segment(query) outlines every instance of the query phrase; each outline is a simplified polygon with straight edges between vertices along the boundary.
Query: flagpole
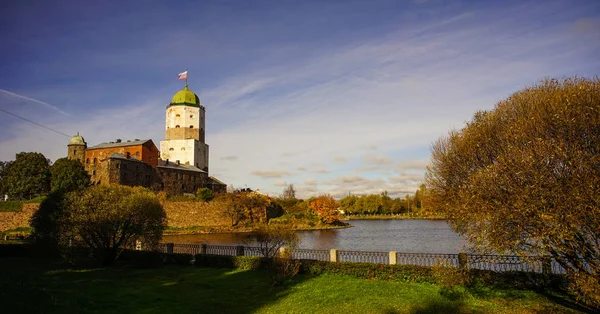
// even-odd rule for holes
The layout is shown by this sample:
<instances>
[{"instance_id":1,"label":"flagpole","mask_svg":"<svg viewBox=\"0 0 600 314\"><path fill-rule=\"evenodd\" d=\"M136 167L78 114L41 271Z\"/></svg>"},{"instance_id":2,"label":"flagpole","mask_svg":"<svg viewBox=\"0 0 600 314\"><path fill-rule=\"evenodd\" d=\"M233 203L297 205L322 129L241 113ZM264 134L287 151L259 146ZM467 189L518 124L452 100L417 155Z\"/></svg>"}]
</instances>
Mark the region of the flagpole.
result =
<instances>
[{"instance_id":1,"label":"flagpole","mask_svg":"<svg viewBox=\"0 0 600 314\"><path fill-rule=\"evenodd\" d=\"M188 84L188 77L187 73L188 69L186 67L186 88Z\"/></svg>"}]
</instances>

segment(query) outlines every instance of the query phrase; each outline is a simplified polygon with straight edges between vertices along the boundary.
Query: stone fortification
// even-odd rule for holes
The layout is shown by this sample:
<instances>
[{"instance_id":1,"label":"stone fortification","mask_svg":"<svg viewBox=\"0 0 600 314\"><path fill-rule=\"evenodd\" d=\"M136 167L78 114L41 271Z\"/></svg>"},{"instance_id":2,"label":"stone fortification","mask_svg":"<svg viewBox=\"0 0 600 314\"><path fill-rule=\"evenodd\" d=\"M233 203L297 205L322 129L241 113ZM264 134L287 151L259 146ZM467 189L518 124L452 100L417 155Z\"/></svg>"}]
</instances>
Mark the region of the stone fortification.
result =
<instances>
[{"instance_id":1,"label":"stone fortification","mask_svg":"<svg viewBox=\"0 0 600 314\"><path fill-rule=\"evenodd\" d=\"M222 213L222 209L221 204L214 202L204 203L206 202L164 202L163 206L167 214L168 224L169 227L182 228L187 228L197 226L207 226L207 227L228 225L231 222L226 219Z\"/></svg>"},{"instance_id":2,"label":"stone fortification","mask_svg":"<svg viewBox=\"0 0 600 314\"><path fill-rule=\"evenodd\" d=\"M2 232L22 227L29 227L29 221L31 217L39 207L39 203L25 203L22 208L21 212L0 212L0 232Z\"/></svg>"},{"instance_id":3,"label":"stone fortification","mask_svg":"<svg viewBox=\"0 0 600 314\"><path fill-rule=\"evenodd\" d=\"M210 227L228 225L229 221L221 214L221 209L217 203L191 202L164 202L163 206L167 215L168 223L168 227L185 228L199 226L205 226ZM21 227L29 227L29 221L31 217L39 207L39 203L25 203L21 212L0 212L0 232Z\"/></svg>"}]
</instances>

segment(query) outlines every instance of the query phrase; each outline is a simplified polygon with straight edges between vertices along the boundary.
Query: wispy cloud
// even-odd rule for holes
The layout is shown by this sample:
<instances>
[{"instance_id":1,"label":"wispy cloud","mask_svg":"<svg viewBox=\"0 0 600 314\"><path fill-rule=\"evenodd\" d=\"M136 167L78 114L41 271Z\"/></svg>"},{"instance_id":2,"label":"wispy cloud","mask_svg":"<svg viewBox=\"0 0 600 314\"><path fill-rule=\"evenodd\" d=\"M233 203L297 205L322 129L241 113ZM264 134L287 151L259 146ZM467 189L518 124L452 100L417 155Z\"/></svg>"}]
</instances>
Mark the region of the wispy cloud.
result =
<instances>
[{"instance_id":1,"label":"wispy cloud","mask_svg":"<svg viewBox=\"0 0 600 314\"><path fill-rule=\"evenodd\" d=\"M53 105L46 102L29 97L12 92L2 89L0 89L0 93L1 92L7 95L32 102L38 104L40 104L57 112L67 117L71 117L72 116L59 108Z\"/></svg>"},{"instance_id":2,"label":"wispy cloud","mask_svg":"<svg viewBox=\"0 0 600 314\"><path fill-rule=\"evenodd\" d=\"M255 170L257 171L252 171L251 174L257 176L264 178L278 178L291 175L292 174L287 171L283 170Z\"/></svg>"}]
</instances>

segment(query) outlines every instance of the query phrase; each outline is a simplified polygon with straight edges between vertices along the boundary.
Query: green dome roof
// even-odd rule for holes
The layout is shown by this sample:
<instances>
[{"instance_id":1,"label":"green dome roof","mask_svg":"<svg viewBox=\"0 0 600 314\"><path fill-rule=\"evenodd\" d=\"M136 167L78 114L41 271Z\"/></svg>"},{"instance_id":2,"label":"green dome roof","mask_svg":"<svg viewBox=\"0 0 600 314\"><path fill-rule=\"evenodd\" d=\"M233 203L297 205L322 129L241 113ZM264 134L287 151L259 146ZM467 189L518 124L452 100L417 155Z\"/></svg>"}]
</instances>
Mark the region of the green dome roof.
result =
<instances>
[{"instance_id":1,"label":"green dome roof","mask_svg":"<svg viewBox=\"0 0 600 314\"><path fill-rule=\"evenodd\" d=\"M195 93L188 89L188 85L186 84L183 90L178 91L173 97L171 102L170 105L183 105L199 107L200 105L200 101L198 97Z\"/></svg>"}]
</instances>

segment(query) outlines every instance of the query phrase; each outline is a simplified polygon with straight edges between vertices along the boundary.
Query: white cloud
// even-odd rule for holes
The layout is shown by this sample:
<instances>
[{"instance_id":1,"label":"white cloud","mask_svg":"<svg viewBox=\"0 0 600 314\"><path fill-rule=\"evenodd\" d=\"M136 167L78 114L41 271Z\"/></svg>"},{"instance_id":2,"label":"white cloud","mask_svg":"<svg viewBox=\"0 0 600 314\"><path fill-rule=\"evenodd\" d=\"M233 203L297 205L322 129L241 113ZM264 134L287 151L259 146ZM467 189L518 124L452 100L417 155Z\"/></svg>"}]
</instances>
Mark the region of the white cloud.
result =
<instances>
[{"instance_id":1,"label":"white cloud","mask_svg":"<svg viewBox=\"0 0 600 314\"><path fill-rule=\"evenodd\" d=\"M283 170L255 170L257 171L252 171L251 174L257 176L265 178L278 178L284 176L288 176L291 174L287 171Z\"/></svg>"},{"instance_id":2,"label":"white cloud","mask_svg":"<svg viewBox=\"0 0 600 314\"><path fill-rule=\"evenodd\" d=\"M384 156L369 155L364 157L363 156L363 161L365 164L376 165L388 165L390 164L394 161L388 157Z\"/></svg>"}]
</instances>

